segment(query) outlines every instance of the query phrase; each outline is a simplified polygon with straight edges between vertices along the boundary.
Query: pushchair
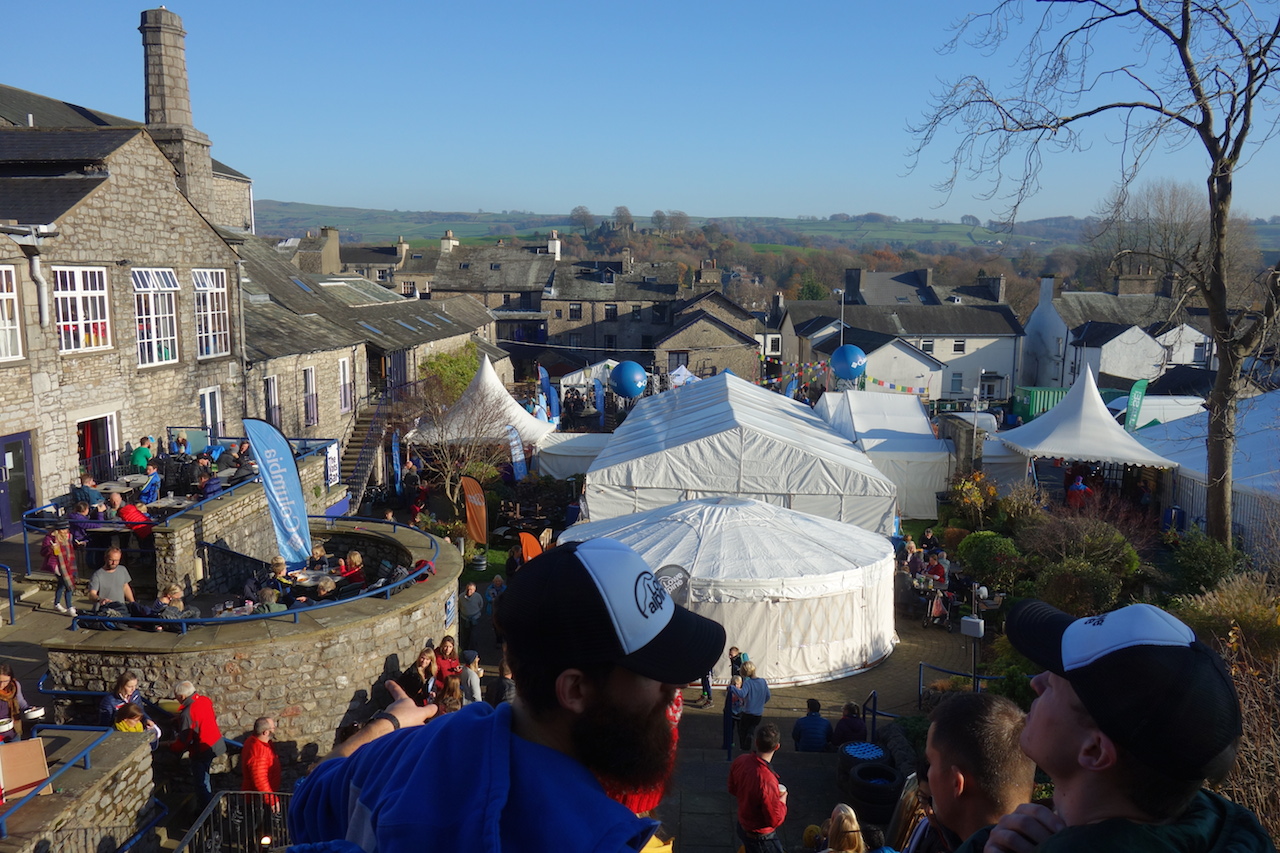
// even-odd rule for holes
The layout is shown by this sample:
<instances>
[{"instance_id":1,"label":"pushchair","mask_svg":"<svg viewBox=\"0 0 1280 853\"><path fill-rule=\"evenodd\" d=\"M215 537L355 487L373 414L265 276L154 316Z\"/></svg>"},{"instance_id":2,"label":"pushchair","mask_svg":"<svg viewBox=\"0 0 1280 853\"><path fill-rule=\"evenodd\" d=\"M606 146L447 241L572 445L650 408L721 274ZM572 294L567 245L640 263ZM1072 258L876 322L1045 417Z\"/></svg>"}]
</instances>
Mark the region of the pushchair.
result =
<instances>
[{"instance_id":1,"label":"pushchair","mask_svg":"<svg viewBox=\"0 0 1280 853\"><path fill-rule=\"evenodd\" d=\"M949 633L955 631L955 626L952 620L952 614L956 611L957 595L946 588L936 587L927 592L926 611L922 623L922 627L926 628L932 625L943 625Z\"/></svg>"}]
</instances>

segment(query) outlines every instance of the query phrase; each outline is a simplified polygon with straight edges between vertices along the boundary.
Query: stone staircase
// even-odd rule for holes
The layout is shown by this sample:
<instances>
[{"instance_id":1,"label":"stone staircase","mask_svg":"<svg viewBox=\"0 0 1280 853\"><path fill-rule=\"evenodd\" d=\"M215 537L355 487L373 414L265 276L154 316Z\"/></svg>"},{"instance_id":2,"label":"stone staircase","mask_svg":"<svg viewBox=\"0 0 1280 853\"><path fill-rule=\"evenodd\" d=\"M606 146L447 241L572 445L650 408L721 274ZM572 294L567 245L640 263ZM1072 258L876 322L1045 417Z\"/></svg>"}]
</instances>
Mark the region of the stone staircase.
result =
<instances>
[{"instance_id":1,"label":"stone staircase","mask_svg":"<svg viewBox=\"0 0 1280 853\"><path fill-rule=\"evenodd\" d=\"M348 486L352 509L358 511L365 494L377 455L385 438L387 407L384 400L363 409L355 421L350 440L341 458L340 467L341 480Z\"/></svg>"}]
</instances>

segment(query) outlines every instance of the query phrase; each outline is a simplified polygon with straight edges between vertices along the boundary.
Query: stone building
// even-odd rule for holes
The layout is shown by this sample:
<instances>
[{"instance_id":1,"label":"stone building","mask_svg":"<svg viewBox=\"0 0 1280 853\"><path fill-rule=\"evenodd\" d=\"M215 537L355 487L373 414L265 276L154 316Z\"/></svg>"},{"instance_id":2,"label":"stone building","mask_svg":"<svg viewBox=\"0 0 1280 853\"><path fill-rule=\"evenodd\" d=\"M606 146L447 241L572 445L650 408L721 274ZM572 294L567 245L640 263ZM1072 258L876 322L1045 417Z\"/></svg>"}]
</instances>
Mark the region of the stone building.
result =
<instances>
[{"instance_id":1,"label":"stone building","mask_svg":"<svg viewBox=\"0 0 1280 853\"><path fill-rule=\"evenodd\" d=\"M731 370L741 378L754 381L760 377L760 323L752 314L717 291L707 291L676 303L673 307L674 315L671 329L657 339L653 356L654 368L660 372L670 372L683 365L697 376L713 375L724 370Z\"/></svg>"},{"instance_id":2,"label":"stone building","mask_svg":"<svg viewBox=\"0 0 1280 853\"><path fill-rule=\"evenodd\" d=\"M106 466L97 473L113 474L112 464L143 435L162 435L166 425L203 425L237 435L243 403L236 255L175 185L172 165L149 134L140 128L106 126L74 129L0 128L0 288L0 369L7 375L0 396L0 429L8 470L4 535L8 535L20 511L64 494L83 465Z\"/></svg>"}]
</instances>

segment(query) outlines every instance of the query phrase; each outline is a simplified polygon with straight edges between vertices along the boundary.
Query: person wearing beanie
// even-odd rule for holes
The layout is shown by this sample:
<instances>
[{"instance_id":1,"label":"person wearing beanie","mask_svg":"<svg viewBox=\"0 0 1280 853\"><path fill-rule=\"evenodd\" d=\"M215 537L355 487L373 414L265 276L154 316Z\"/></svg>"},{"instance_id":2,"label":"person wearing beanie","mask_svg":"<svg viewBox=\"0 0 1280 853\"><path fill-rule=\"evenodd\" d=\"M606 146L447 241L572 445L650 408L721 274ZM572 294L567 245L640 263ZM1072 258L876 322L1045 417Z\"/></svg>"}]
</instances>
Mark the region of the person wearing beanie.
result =
<instances>
[{"instance_id":1,"label":"person wearing beanie","mask_svg":"<svg viewBox=\"0 0 1280 853\"><path fill-rule=\"evenodd\" d=\"M1027 599L1012 608L1005 628L1013 647L1045 670L1031 681L1036 695L1020 737L1020 749L1053 779L1053 808L1026 803L968 839L959 853L1062 853L1085 850L1095 853L1172 850L1182 853L1205 853L1210 850L1275 851L1273 843L1250 811L1203 788L1204 782L1221 780L1231 770L1242 731L1241 708L1232 680L1219 654L1197 640L1189 627L1165 611L1147 604L1136 604L1096 616L1077 619L1043 602Z\"/></svg>"},{"instance_id":2,"label":"person wearing beanie","mask_svg":"<svg viewBox=\"0 0 1280 853\"><path fill-rule=\"evenodd\" d=\"M495 604L494 622L505 638L505 657L515 684L514 702L472 703L425 726L437 708L417 706L394 681L386 683L394 701L324 759L292 796L289 819L295 845L328 844L378 853L449 851L625 851L642 849L659 826L608 797L605 788L638 788L662 784L674 770L673 729L667 714L678 690L711 668L725 649L724 627L676 604L642 558L620 541L599 539L553 547L524 566ZM438 787L440 767L450 768L451 814L443 823L424 812L422 793Z\"/></svg>"}]
</instances>

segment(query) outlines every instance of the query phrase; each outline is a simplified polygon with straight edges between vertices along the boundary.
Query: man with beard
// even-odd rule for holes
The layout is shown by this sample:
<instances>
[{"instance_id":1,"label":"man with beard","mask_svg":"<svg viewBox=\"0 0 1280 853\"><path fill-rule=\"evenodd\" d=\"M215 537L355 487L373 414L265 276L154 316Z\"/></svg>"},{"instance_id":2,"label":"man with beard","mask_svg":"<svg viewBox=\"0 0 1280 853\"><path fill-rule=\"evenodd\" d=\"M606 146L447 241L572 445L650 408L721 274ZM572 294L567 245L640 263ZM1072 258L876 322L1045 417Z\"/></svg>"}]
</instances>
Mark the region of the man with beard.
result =
<instances>
[{"instance_id":1,"label":"man with beard","mask_svg":"<svg viewBox=\"0 0 1280 853\"><path fill-rule=\"evenodd\" d=\"M640 850L658 827L608 797L603 787L634 788L662 785L673 769L672 727L666 715L678 689L708 671L724 649L725 633L721 625L675 605L640 556L618 541L600 539L551 548L514 577L495 606L495 623L506 638L505 653L516 687L515 701L494 707L476 702L425 727L420 727L437 709L417 707L392 681L386 684L395 701L339 747L298 787L290 806L296 844L335 842L329 849L352 851L579 851ZM441 767L450 769L451 808L425 816L421 799L438 786Z\"/></svg>"}]
</instances>

